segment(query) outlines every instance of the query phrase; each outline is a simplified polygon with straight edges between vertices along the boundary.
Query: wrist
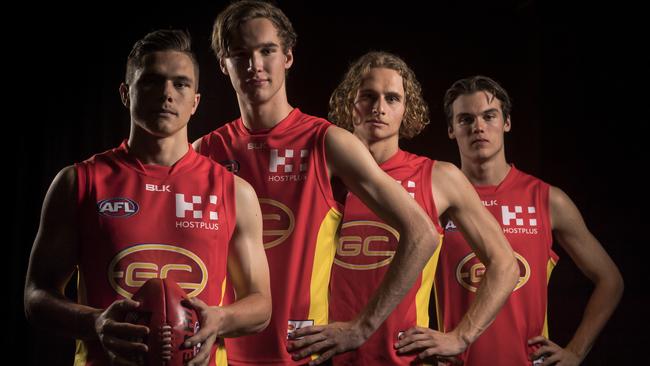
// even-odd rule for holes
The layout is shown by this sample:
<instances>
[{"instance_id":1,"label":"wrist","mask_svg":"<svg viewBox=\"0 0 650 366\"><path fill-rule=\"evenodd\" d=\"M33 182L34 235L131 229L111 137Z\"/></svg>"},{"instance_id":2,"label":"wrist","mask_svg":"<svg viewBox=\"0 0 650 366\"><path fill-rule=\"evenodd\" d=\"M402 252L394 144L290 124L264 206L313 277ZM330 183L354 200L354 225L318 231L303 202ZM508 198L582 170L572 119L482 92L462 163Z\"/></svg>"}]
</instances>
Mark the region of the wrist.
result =
<instances>
[{"instance_id":1,"label":"wrist","mask_svg":"<svg viewBox=\"0 0 650 366\"><path fill-rule=\"evenodd\" d=\"M472 343L474 339L471 335L466 332L463 332L461 328L459 326L448 333L455 338L462 349L463 351L468 348L471 343Z\"/></svg>"},{"instance_id":2,"label":"wrist","mask_svg":"<svg viewBox=\"0 0 650 366\"><path fill-rule=\"evenodd\" d=\"M100 318L104 310L98 309L91 309L87 311L79 311L77 315L77 327L80 331L79 333L83 335L82 338L87 339L99 339L98 330L102 324L98 324Z\"/></svg>"},{"instance_id":3,"label":"wrist","mask_svg":"<svg viewBox=\"0 0 650 366\"><path fill-rule=\"evenodd\" d=\"M585 358L588 351L589 350L583 350L578 348L571 344L570 344L565 347L565 351L569 352L575 356L580 362Z\"/></svg>"}]
</instances>

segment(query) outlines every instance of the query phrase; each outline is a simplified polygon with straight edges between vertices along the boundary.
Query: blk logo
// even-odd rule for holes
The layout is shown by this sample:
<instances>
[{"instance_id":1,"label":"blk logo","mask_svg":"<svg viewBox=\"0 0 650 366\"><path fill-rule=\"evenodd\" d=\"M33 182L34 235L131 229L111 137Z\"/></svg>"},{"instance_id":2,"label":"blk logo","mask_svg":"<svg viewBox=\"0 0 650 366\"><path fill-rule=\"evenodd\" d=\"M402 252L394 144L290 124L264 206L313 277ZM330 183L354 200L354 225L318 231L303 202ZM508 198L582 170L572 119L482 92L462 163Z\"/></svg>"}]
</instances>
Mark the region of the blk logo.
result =
<instances>
[{"instance_id":1,"label":"blk logo","mask_svg":"<svg viewBox=\"0 0 650 366\"><path fill-rule=\"evenodd\" d=\"M203 219L203 200L201 196L197 196L195 195L191 196L191 202L187 202L185 199L185 195L177 193L175 196L176 200L176 218L185 218L188 211L189 211L194 219ZM208 202L205 204L206 208L210 206L216 206L217 202L217 195L208 195ZM218 213L215 211L208 211L208 219L214 221L218 220Z\"/></svg>"},{"instance_id":2,"label":"blk logo","mask_svg":"<svg viewBox=\"0 0 650 366\"><path fill-rule=\"evenodd\" d=\"M294 149L270 149L270 154L269 171L275 173L279 172L288 173L292 173L297 171L302 172L307 171L307 159L310 152L306 149L300 149L298 156L294 155Z\"/></svg>"},{"instance_id":3,"label":"blk logo","mask_svg":"<svg viewBox=\"0 0 650 366\"><path fill-rule=\"evenodd\" d=\"M97 205L99 213L104 216L111 217L128 217L133 215L137 213L139 208L138 204L134 201L127 198L111 198L100 201Z\"/></svg>"},{"instance_id":4,"label":"blk logo","mask_svg":"<svg viewBox=\"0 0 650 366\"><path fill-rule=\"evenodd\" d=\"M161 185L149 184L145 184L145 188L147 191L158 192L171 192L170 187L170 185Z\"/></svg>"},{"instance_id":5,"label":"blk logo","mask_svg":"<svg viewBox=\"0 0 650 366\"><path fill-rule=\"evenodd\" d=\"M521 206L514 206L512 211L509 206L504 205L501 206L502 212L502 222L503 226L511 226L513 219L516 226L524 226L525 221L526 219L529 226L537 226L537 220L535 214L537 209L533 206L526 207L526 213L524 213L524 208Z\"/></svg>"}]
</instances>

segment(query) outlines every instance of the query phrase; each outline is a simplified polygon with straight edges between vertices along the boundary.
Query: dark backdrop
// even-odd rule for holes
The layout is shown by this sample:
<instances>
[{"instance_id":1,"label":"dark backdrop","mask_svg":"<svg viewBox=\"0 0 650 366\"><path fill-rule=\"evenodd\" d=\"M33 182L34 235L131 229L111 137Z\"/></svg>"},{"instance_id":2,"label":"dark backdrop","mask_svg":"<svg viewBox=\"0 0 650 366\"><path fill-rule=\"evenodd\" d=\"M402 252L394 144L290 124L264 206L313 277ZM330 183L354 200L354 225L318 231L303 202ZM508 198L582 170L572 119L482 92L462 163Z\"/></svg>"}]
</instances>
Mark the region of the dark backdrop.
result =
<instances>
[{"instance_id":1,"label":"dark backdrop","mask_svg":"<svg viewBox=\"0 0 650 366\"><path fill-rule=\"evenodd\" d=\"M642 248L647 244L642 209L646 201L642 151L647 151L647 107L642 79L648 59L642 55L647 47L638 11L619 1L615 5L565 4L532 1L437 3L423 5L418 2L295 2L279 2L293 23L299 36L287 88L291 104L310 114L326 116L330 94L350 62L368 50L385 50L400 54L415 71L431 109L432 123L419 137L402 145L410 151L459 164L455 143L447 139L442 110L443 93L454 80L474 74L485 74L501 82L514 99L513 128L506 139L508 161L522 169L566 190L580 208L589 227L617 263L627 283L623 300L586 360L586 365L647 364L644 304L647 297L642 291ZM54 175L65 166L115 146L129 133L128 111L119 102L118 87L124 73L125 59L134 42L156 28L185 28L191 32L201 67L200 87L202 101L188 128L191 141L238 116L237 101L228 79L220 73L208 43L214 16L225 6L223 2L133 5L102 2L85 5L48 4L4 15L18 21L4 32L10 41L4 52L11 65L3 67L10 93L3 93L5 111L15 114L5 120L7 158L15 179L11 179L10 250L10 331L3 333L7 343L32 364L71 365L72 342L31 328L23 317L22 292L28 257L37 228L41 202ZM563 251L556 247L562 258L551 279L549 304L550 336L560 344L567 344L578 322L592 287Z\"/></svg>"}]
</instances>

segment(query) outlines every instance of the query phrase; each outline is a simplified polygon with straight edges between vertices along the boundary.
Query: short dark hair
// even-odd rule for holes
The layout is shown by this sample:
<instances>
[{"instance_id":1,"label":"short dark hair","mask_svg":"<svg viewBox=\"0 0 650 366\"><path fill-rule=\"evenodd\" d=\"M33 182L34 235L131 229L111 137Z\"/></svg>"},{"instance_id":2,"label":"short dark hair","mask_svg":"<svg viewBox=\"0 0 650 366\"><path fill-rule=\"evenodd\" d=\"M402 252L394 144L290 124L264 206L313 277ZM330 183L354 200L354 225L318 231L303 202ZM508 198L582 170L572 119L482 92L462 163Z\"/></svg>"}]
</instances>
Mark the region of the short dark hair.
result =
<instances>
[{"instance_id":1,"label":"short dark hair","mask_svg":"<svg viewBox=\"0 0 650 366\"><path fill-rule=\"evenodd\" d=\"M448 125L451 126L453 121L453 110L452 105L457 98L462 95L472 94L481 91L485 91L490 93L501 102L501 107L503 114L504 120L510 117L510 114L512 106L511 100L505 89L497 82L491 78L485 76L477 75L472 77L461 79L453 83L451 87L446 92L444 98L444 110Z\"/></svg>"},{"instance_id":2,"label":"short dark hair","mask_svg":"<svg viewBox=\"0 0 650 366\"><path fill-rule=\"evenodd\" d=\"M228 56L230 44L235 33L238 32L238 27L243 23L249 20L257 18L265 18L272 22L276 29L279 37L282 43L282 49L285 54L290 50L294 48L297 41L297 35L290 21L281 9L268 2L252 0L245 0L232 3L221 12L217 17L214 24L211 40L211 46L217 58L221 59Z\"/></svg>"},{"instance_id":3,"label":"short dark hair","mask_svg":"<svg viewBox=\"0 0 650 366\"><path fill-rule=\"evenodd\" d=\"M126 71L125 80L127 84L131 84L135 75L135 71L143 66L144 57L149 54L160 51L175 51L183 53L189 56L192 61L195 75L195 89L198 89L199 73L199 66L196 57L191 49L191 37L188 31L169 29L163 29L154 31L149 33L135 43L128 57Z\"/></svg>"}]
</instances>

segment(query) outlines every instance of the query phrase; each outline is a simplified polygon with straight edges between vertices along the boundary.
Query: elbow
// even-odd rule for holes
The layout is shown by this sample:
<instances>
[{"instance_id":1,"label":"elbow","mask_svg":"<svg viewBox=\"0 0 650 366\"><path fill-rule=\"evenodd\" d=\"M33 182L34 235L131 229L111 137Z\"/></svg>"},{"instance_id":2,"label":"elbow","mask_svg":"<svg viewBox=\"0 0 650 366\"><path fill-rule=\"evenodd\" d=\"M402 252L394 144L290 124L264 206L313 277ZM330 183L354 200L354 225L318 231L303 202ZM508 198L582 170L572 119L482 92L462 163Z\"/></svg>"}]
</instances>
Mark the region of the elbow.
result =
<instances>
[{"instance_id":1,"label":"elbow","mask_svg":"<svg viewBox=\"0 0 650 366\"><path fill-rule=\"evenodd\" d=\"M39 298L38 291L32 286L25 286L23 302L24 300L24 314L29 323L33 325L36 323L38 303L39 303Z\"/></svg>"},{"instance_id":2,"label":"elbow","mask_svg":"<svg viewBox=\"0 0 650 366\"><path fill-rule=\"evenodd\" d=\"M617 269L614 276L612 276L612 286L614 295L617 300L617 302L620 301L624 291L624 280L620 272Z\"/></svg>"},{"instance_id":3,"label":"elbow","mask_svg":"<svg viewBox=\"0 0 650 366\"><path fill-rule=\"evenodd\" d=\"M507 264L507 268L505 270L507 280L508 279L507 283L511 284L510 288L511 292L516 286L518 282L520 277L520 273L519 266L517 260L513 254Z\"/></svg>"},{"instance_id":4,"label":"elbow","mask_svg":"<svg viewBox=\"0 0 650 366\"><path fill-rule=\"evenodd\" d=\"M260 315L260 319L258 323L251 329L251 333L258 333L266 329L270 322L272 313L272 309L271 296L269 295L264 297L264 304L261 308Z\"/></svg>"}]
</instances>

